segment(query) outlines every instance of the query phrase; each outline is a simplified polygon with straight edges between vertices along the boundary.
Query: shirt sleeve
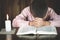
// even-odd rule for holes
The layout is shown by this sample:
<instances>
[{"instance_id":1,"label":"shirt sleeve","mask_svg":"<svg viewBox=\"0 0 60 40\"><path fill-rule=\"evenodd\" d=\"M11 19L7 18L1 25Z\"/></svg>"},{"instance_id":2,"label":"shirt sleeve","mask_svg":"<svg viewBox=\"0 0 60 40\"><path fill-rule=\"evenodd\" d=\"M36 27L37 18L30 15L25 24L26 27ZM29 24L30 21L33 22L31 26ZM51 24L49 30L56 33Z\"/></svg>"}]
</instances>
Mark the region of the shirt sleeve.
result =
<instances>
[{"instance_id":1,"label":"shirt sleeve","mask_svg":"<svg viewBox=\"0 0 60 40\"><path fill-rule=\"evenodd\" d=\"M50 9L50 17L54 20L49 21L52 23L50 24L51 26L60 27L60 15L59 15L52 9Z\"/></svg>"},{"instance_id":2,"label":"shirt sleeve","mask_svg":"<svg viewBox=\"0 0 60 40\"><path fill-rule=\"evenodd\" d=\"M26 25L26 27L29 23L29 21L26 21L26 18L28 15L29 14L27 10L28 10L28 8L24 8L26 9L23 9L21 13L14 18L12 23L13 27L20 27Z\"/></svg>"}]
</instances>

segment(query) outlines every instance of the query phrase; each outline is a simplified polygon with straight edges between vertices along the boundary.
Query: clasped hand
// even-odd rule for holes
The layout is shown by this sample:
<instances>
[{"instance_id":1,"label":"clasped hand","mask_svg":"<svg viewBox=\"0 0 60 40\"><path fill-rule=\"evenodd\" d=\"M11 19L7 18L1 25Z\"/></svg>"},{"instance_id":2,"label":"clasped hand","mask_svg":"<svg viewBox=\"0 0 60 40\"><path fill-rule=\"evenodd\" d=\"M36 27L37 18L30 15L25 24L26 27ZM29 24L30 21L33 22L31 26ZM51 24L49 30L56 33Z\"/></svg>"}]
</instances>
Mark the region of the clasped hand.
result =
<instances>
[{"instance_id":1,"label":"clasped hand","mask_svg":"<svg viewBox=\"0 0 60 40\"><path fill-rule=\"evenodd\" d=\"M36 19L31 22L30 23L31 26L39 27L44 25L45 23L45 21L41 18L34 18Z\"/></svg>"},{"instance_id":2,"label":"clasped hand","mask_svg":"<svg viewBox=\"0 0 60 40\"><path fill-rule=\"evenodd\" d=\"M48 25L50 25L50 22L49 21L45 21L41 18L35 18L35 20L34 20L29 23L30 25L31 26L40 27Z\"/></svg>"}]
</instances>

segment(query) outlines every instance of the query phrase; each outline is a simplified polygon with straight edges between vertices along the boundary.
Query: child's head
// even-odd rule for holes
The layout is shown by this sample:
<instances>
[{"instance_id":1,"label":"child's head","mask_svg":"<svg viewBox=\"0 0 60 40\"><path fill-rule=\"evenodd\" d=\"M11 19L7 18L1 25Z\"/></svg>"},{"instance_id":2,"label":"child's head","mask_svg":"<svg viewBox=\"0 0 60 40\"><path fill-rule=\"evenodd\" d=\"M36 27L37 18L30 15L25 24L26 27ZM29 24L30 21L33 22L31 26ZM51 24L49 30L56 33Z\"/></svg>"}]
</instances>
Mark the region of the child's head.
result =
<instances>
[{"instance_id":1,"label":"child's head","mask_svg":"<svg viewBox=\"0 0 60 40\"><path fill-rule=\"evenodd\" d=\"M46 0L33 0L33 1L30 7L31 11L35 17L38 17L43 18L46 14L48 8L47 5Z\"/></svg>"}]
</instances>

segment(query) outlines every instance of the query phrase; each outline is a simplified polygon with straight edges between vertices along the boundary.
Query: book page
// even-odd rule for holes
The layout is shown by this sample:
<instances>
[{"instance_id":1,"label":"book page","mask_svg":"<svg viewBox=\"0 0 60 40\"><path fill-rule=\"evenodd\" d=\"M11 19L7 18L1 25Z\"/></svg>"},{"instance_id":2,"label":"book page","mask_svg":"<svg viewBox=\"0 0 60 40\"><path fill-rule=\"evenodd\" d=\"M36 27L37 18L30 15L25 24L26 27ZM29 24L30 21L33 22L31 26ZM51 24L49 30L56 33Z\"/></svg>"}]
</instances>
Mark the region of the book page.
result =
<instances>
[{"instance_id":1,"label":"book page","mask_svg":"<svg viewBox=\"0 0 60 40\"><path fill-rule=\"evenodd\" d=\"M44 27L37 28L37 33L40 34L57 34L56 28L52 26L42 26Z\"/></svg>"},{"instance_id":2,"label":"book page","mask_svg":"<svg viewBox=\"0 0 60 40\"><path fill-rule=\"evenodd\" d=\"M32 26L25 26L20 28L19 29L17 33L17 35L21 35L28 34L36 34L36 30L35 32L36 28Z\"/></svg>"}]
</instances>

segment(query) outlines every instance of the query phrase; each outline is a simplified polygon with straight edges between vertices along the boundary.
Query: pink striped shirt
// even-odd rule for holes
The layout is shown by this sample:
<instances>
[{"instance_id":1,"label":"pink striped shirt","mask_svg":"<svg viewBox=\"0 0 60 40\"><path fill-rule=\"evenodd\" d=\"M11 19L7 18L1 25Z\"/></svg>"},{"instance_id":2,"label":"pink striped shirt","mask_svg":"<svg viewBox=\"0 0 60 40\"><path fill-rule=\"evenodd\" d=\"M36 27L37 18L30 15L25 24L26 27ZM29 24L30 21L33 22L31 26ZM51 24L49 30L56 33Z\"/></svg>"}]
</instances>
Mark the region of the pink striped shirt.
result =
<instances>
[{"instance_id":1,"label":"pink striped shirt","mask_svg":"<svg viewBox=\"0 0 60 40\"><path fill-rule=\"evenodd\" d=\"M30 11L30 7L29 6L25 8L24 8L21 13L14 18L12 23L13 27L21 27L23 25L27 25L25 26L29 25L29 21L33 21L34 19L34 18ZM53 26L60 27L60 15L57 15L57 13L55 13L55 11L51 8L49 6L46 14L51 16L49 17L53 19L54 20L48 20L52 23L49 25ZM28 21L26 21L26 17L28 17Z\"/></svg>"}]
</instances>

